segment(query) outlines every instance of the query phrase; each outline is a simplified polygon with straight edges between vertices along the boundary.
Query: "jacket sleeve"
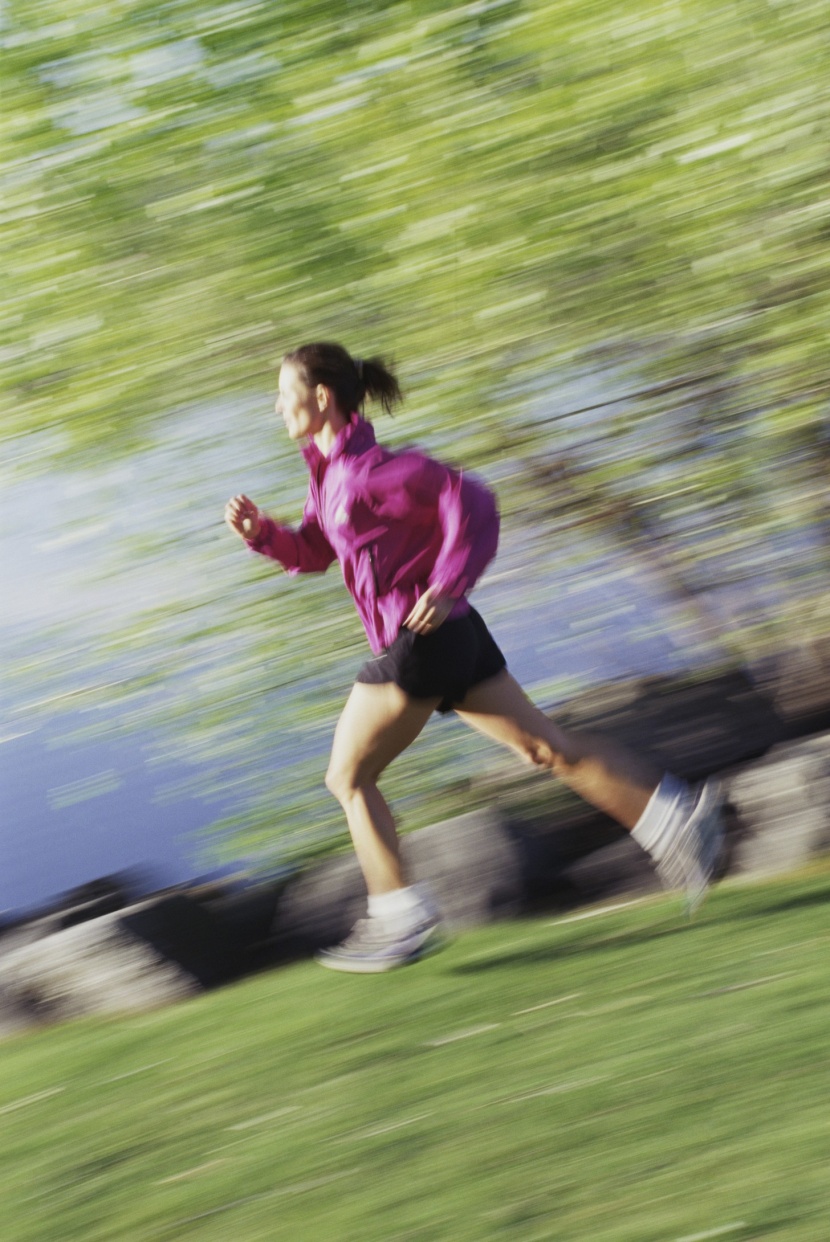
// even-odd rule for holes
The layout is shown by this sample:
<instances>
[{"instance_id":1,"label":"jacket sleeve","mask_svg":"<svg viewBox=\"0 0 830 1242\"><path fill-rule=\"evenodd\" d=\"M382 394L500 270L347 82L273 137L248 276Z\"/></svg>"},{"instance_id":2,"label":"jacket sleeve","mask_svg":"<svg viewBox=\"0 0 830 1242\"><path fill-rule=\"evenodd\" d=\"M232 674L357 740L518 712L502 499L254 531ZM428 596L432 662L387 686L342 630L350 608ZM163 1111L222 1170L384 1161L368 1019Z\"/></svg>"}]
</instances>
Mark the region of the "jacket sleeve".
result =
<instances>
[{"instance_id":1,"label":"jacket sleeve","mask_svg":"<svg viewBox=\"0 0 830 1242\"><path fill-rule=\"evenodd\" d=\"M499 514L494 494L479 481L468 475L446 468L446 478L438 498L438 518L443 534L442 546L429 579L429 585L442 593L458 598L470 591L496 554L499 532Z\"/></svg>"},{"instance_id":2,"label":"jacket sleeve","mask_svg":"<svg viewBox=\"0 0 830 1242\"><path fill-rule=\"evenodd\" d=\"M313 497L309 490L300 527L296 530L280 525L267 516L262 522L256 539L245 541L251 549L278 561L289 574L324 572L337 557L320 526Z\"/></svg>"}]
</instances>

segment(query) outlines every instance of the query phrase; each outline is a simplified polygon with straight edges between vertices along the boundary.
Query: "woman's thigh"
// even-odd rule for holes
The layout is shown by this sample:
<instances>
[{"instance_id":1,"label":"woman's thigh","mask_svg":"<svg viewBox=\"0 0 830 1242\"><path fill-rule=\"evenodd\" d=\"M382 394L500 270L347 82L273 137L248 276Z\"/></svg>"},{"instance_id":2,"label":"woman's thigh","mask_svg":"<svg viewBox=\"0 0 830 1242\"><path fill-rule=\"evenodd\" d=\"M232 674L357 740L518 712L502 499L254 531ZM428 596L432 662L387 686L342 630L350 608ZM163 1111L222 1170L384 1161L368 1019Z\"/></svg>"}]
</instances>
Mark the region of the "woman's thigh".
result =
<instances>
[{"instance_id":1,"label":"woman's thigh","mask_svg":"<svg viewBox=\"0 0 830 1242\"><path fill-rule=\"evenodd\" d=\"M633 753L613 739L596 734L565 730L534 705L511 675L506 671L472 688L456 712L468 724L490 737L510 747L529 762L549 768L595 805L608 812L629 828L636 822L662 775L650 758Z\"/></svg>"},{"instance_id":2,"label":"woman's thigh","mask_svg":"<svg viewBox=\"0 0 830 1242\"><path fill-rule=\"evenodd\" d=\"M379 685L355 683L337 724L333 741L328 780L357 785L376 780L384 769L418 737L439 702L438 698L414 699L390 681Z\"/></svg>"},{"instance_id":3,"label":"woman's thigh","mask_svg":"<svg viewBox=\"0 0 830 1242\"><path fill-rule=\"evenodd\" d=\"M518 752L522 757L532 762L548 765L557 757L569 759L568 752L575 749L572 738L531 701L510 672L504 671L472 687L456 710L459 718L475 729Z\"/></svg>"}]
</instances>

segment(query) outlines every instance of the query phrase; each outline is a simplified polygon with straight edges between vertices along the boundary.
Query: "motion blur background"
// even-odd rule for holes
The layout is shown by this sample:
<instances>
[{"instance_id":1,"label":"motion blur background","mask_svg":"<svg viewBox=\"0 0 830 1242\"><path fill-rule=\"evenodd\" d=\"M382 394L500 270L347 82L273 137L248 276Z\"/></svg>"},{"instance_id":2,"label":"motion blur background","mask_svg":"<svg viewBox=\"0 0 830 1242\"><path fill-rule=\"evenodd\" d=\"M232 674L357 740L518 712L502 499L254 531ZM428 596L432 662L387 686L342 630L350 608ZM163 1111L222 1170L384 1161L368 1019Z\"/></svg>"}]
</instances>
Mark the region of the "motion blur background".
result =
<instances>
[{"instance_id":1,"label":"motion blur background","mask_svg":"<svg viewBox=\"0 0 830 1242\"><path fill-rule=\"evenodd\" d=\"M305 467L272 412L280 354L308 339L339 339L354 353L394 359L409 400L378 432L392 446L412 443L479 472L498 492L503 514L503 549L476 597L518 676L546 708L609 678L737 665L751 671L766 654L827 630L830 442L826 329L830 307L830 13L823 0L500 0L472 3L283 0L212 5L190 0L5 0L2 6L3 432L5 721L0 756L5 825L0 907L21 907L113 869L144 864L164 883L241 856L269 868L340 842L344 825L321 783L332 724L367 648L338 574L296 582L243 551L221 523L225 499L242 489L284 521L297 520L306 488ZM388 789L409 828L487 798L470 780L495 754L452 722L434 724L389 775Z\"/></svg>"}]
</instances>

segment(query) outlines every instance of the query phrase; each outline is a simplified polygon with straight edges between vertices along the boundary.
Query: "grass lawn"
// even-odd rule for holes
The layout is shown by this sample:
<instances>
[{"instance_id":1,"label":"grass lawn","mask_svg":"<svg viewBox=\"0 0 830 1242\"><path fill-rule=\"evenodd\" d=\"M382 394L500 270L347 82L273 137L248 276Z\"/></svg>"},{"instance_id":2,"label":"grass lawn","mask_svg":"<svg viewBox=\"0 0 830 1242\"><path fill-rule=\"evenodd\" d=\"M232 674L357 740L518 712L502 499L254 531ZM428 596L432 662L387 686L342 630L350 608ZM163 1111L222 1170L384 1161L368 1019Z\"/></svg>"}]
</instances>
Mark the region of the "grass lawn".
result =
<instances>
[{"instance_id":1,"label":"grass lawn","mask_svg":"<svg viewBox=\"0 0 830 1242\"><path fill-rule=\"evenodd\" d=\"M719 888L692 925L683 921L676 898L652 898L588 917L540 918L490 927L461 936L436 958L386 977L350 977L304 963L273 971L175 1008L115 1020L78 1022L5 1043L0 1074L0 1196L3 1242L168 1239L290 1239L294 1242L479 1242L499 1239L616 1242L773 1239L814 1242L830 1237L830 1057L827 1032L830 929L830 862L783 881Z\"/></svg>"}]
</instances>

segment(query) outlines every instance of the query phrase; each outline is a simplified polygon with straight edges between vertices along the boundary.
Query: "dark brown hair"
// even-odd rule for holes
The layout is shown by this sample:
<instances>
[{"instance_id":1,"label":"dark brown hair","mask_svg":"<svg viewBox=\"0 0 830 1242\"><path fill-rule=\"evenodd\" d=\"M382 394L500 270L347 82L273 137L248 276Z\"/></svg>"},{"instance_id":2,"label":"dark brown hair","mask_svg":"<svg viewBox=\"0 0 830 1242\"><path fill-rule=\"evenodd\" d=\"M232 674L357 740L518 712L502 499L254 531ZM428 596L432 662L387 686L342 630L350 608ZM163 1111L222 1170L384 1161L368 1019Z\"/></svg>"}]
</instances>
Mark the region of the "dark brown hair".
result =
<instances>
[{"instance_id":1,"label":"dark brown hair","mask_svg":"<svg viewBox=\"0 0 830 1242\"><path fill-rule=\"evenodd\" d=\"M394 404L403 400L398 381L382 358L355 359L338 343L318 342L304 345L286 354L282 361L295 367L303 382L311 388L321 383L333 391L339 408L348 414L360 407L367 396L380 401L385 412L390 413Z\"/></svg>"}]
</instances>

